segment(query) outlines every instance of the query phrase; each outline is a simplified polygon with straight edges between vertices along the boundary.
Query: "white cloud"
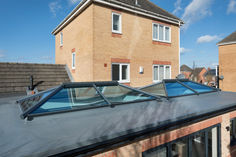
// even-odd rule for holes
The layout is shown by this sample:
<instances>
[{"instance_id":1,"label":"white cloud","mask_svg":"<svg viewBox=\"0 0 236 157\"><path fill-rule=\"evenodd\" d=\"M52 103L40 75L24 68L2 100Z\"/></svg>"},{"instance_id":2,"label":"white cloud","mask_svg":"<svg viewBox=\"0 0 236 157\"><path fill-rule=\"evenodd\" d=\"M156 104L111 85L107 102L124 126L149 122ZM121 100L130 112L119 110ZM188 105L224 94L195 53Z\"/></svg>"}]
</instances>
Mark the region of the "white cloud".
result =
<instances>
[{"instance_id":1,"label":"white cloud","mask_svg":"<svg viewBox=\"0 0 236 157\"><path fill-rule=\"evenodd\" d=\"M229 5L228 3L227 14L233 13L236 13L236 0L230 0Z\"/></svg>"},{"instance_id":2,"label":"white cloud","mask_svg":"<svg viewBox=\"0 0 236 157\"><path fill-rule=\"evenodd\" d=\"M176 14L181 10L182 10L181 5L181 1L183 0L176 0L175 5L174 3L175 9L175 10L171 13Z\"/></svg>"},{"instance_id":3,"label":"white cloud","mask_svg":"<svg viewBox=\"0 0 236 157\"><path fill-rule=\"evenodd\" d=\"M185 23L185 26L184 24L183 29L187 29L189 26L190 25L195 22L202 19L207 16L210 16L212 13L210 8L214 0L192 0L192 2L186 7L183 16L182 14L182 18Z\"/></svg>"},{"instance_id":4,"label":"white cloud","mask_svg":"<svg viewBox=\"0 0 236 157\"><path fill-rule=\"evenodd\" d=\"M81 0L68 0L70 4L73 4L71 5L77 4L81 2Z\"/></svg>"},{"instance_id":5,"label":"white cloud","mask_svg":"<svg viewBox=\"0 0 236 157\"><path fill-rule=\"evenodd\" d=\"M180 48L180 53L183 54L189 52L193 51L191 49L187 49L183 47Z\"/></svg>"},{"instance_id":6,"label":"white cloud","mask_svg":"<svg viewBox=\"0 0 236 157\"><path fill-rule=\"evenodd\" d=\"M62 9L62 8L59 2L58 1L54 1L54 2L49 3L49 7L50 11L53 15L53 16L57 16L56 15L58 11L58 10Z\"/></svg>"},{"instance_id":7,"label":"white cloud","mask_svg":"<svg viewBox=\"0 0 236 157\"><path fill-rule=\"evenodd\" d=\"M208 35L203 35L205 36L201 36L197 39L197 43L205 43L215 41L217 41L221 39L218 35L212 35L214 36Z\"/></svg>"}]
</instances>

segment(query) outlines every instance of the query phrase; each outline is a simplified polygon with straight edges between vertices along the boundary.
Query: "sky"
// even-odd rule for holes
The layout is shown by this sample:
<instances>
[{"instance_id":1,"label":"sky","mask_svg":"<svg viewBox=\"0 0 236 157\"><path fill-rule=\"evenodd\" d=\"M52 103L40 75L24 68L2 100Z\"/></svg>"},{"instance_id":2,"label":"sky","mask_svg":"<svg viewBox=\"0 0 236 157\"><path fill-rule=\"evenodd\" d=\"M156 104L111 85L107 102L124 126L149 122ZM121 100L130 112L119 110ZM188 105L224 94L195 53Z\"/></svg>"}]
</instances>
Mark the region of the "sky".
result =
<instances>
[{"instance_id":1,"label":"sky","mask_svg":"<svg viewBox=\"0 0 236 157\"><path fill-rule=\"evenodd\" d=\"M67 16L80 1L81 0L0 0L0 62L20 62L43 63L55 63L55 45L54 37L51 33L54 28ZM218 46L215 44L236 30L236 0L150 0L154 3L171 13L182 19L186 23L181 27L180 46L181 53L180 60L181 64L185 64L192 67L194 62L197 67L213 67L218 64Z\"/></svg>"}]
</instances>

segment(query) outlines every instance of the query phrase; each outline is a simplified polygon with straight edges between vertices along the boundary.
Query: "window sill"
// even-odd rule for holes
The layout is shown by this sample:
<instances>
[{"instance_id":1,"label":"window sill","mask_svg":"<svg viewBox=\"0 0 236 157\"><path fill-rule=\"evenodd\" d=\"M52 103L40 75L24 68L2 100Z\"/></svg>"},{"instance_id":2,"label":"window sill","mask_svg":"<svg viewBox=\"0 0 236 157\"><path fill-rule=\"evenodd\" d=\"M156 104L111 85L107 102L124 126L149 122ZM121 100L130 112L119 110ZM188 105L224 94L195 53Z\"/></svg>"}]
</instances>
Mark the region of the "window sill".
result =
<instances>
[{"instance_id":1,"label":"window sill","mask_svg":"<svg viewBox=\"0 0 236 157\"><path fill-rule=\"evenodd\" d=\"M151 42L156 45L160 45L171 46L171 42L160 41L154 40Z\"/></svg>"},{"instance_id":2,"label":"window sill","mask_svg":"<svg viewBox=\"0 0 236 157\"><path fill-rule=\"evenodd\" d=\"M123 84L126 83L130 83L130 81L118 81L118 82Z\"/></svg>"},{"instance_id":3,"label":"window sill","mask_svg":"<svg viewBox=\"0 0 236 157\"><path fill-rule=\"evenodd\" d=\"M122 38L120 37L122 37L122 33L112 32L112 37Z\"/></svg>"}]
</instances>

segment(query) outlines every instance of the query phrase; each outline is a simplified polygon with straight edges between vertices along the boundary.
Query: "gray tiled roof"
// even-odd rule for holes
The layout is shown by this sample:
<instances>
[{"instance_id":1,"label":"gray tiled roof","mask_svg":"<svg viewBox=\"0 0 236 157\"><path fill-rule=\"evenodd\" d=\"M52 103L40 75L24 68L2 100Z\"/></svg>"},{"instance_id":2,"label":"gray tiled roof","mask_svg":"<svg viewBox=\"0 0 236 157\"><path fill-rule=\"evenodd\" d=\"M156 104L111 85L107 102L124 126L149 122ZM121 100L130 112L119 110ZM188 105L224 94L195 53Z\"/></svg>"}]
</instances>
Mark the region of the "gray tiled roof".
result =
<instances>
[{"instance_id":1,"label":"gray tiled roof","mask_svg":"<svg viewBox=\"0 0 236 157\"><path fill-rule=\"evenodd\" d=\"M218 41L218 45L231 43L234 42L236 43L236 31L234 32L219 42Z\"/></svg>"}]
</instances>

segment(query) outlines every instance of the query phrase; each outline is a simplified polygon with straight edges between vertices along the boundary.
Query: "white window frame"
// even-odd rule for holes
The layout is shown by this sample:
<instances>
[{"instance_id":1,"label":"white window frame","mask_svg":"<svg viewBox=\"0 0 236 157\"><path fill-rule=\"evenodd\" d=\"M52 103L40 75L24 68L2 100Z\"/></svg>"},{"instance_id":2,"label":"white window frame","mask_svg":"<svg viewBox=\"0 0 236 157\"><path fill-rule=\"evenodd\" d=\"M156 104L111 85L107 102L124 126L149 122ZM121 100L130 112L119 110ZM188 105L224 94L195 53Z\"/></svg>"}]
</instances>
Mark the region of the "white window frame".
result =
<instances>
[{"instance_id":1,"label":"white window frame","mask_svg":"<svg viewBox=\"0 0 236 157\"><path fill-rule=\"evenodd\" d=\"M74 69L76 68L76 53L74 51L72 54L72 65L71 63L72 69Z\"/></svg>"},{"instance_id":2,"label":"white window frame","mask_svg":"<svg viewBox=\"0 0 236 157\"><path fill-rule=\"evenodd\" d=\"M160 66L164 66L164 72L163 76L164 74L164 79L171 79L171 65L167 65L153 64L152 70L153 76L153 81L154 83L163 81L161 80L160 79ZM158 68L158 80L154 80L155 76L154 78L154 67L157 66ZM168 67L170 67L170 78L166 78L166 67L170 66Z\"/></svg>"},{"instance_id":3,"label":"white window frame","mask_svg":"<svg viewBox=\"0 0 236 157\"><path fill-rule=\"evenodd\" d=\"M60 32L60 46L63 46L63 32Z\"/></svg>"},{"instance_id":4,"label":"white window frame","mask_svg":"<svg viewBox=\"0 0 236 157\"><path fill-rule=\"evenodd\" d=\"M162 42L171 43L171 28L172 27L168 26L162 24L156 23L152 23L152 37L153 41L157 41ZM163 39L165 40L159 40L159 35L160 35L159 31L159 27L160 25L163 26ZM166 40L165 33L165 29L168 28L169 28L169 40L170 41ZM154 25L157 25L157 38L154 38L154 34L153 36L154 30Z\"/></svg>"},{"instance_id":5,"label":"white window frame","mask_svg":"<svg viewBox=\"0 0 236 157\"><path fill-rule=\"evenodd\" d=\"M117 82L122 83L129 83L130 81L130 64L128 63L112 63L112 65L110 66L115 65L119 65L119 81ZM123 65L127 65L127 69L128 73L127 75L128 75L126 80L122 80L122 67ZM112 76L113 70L112 72L112 66L111 68L111 78L112 80Z\"/></svg>"},{"instance_id":6,"label":"white window frame","mask_svg":"<svg viewBox=\"0 0 236 157\"><path fill-rule=\"evenodd\" d=\"M122 15L118 13L112 12L112 32L115 33L122 34ZM113 30L113 15L118 15L119 17L119 30L117 31L118 30Z\"/></svg>"}]
</instances>

